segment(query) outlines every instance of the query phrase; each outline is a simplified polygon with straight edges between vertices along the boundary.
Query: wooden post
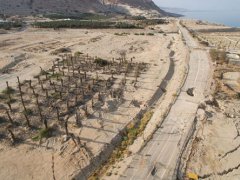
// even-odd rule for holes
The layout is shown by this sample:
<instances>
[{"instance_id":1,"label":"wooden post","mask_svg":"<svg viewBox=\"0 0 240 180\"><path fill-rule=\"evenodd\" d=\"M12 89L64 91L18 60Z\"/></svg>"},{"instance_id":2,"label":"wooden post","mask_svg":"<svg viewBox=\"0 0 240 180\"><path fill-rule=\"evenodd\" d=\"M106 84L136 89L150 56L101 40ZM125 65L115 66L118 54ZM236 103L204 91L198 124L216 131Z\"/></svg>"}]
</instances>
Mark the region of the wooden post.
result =
<instances>
[{"instance_id":1,"label":"wooden post","mask_svg":"<svg viewBox=\"0 0 240 180\"><path fill-rule=\"evenodd\" d=\"M32 84L32 80L29 80L29 86L32 90L33 89Z\"/></svg>"},{"instance_id":2,"label":"wooden post","mask_svg":"<svg viewBox=\"0 0 240 180\"><path fill-rule=\"evenodd\" d=\"M80 113L76 112L76 125L79 127L83 126L82 125L79 114Z\"/></svg>"},{"instance_id":3,"label":"wooden post","mask_svg":"<svg viewBox=\"0 0 240 180\"><path fill-rule=\"evenodd\" d=\"M87 105L86 105L84 109L85 115L87 118L89 115Z\"/></svg>"},{"instance_id":4,"label":"wooden post","mask_svg":"<svg viewBox=\"0 0 240 180\"><path fill-rule=\"evenodd\" d=\"M70 109L69 100L67 100L67 109L69 112Z\"/></svg>"},{"instance_id":5,"label":"wooden post","mask_svg":"<svg viewBox=\"0 0 240 180\"><path fill-rule=\"evenodd\" d=\"M11 139L12 143L15 143L16 139L14 133L12 132L13 131L8 128L7 131L9 132Z\"/></svg>"},{"instance_id":6,"label":"wooden post","mask_svg":"<svg viewBox=\"0 0 240 180\"><path fill-rule=\"evenodd\" d=\"M65 131L67 136L69 136L68 125L68 118L65 122Z\"/></svg>"},{"instance_id":7,"label":"wooden post","mask_svg":"<svg viewBox=\"0 0 240 180\"><path fill-rule=\"evenodd\" d=\"M99 101L103 100L101 98L101 92L99 90L98 97L98 101Z\"/></svg>"},{"instance_id":8,"label":"wooden post","mask_svg":"<svg viewBox=\"0 0 240 180\"><path fill-rule=\"evenodd\" d=\"M80 77L80 82L82 86L82 77Z\"/></svg>"},{"instance_id":9,"label":"wooden post","mask_svg":"<svg viewBox=\"0 0 240 180\"><path fill-rule=\"evenodd\" d=\"M61 79L61 87L63 87L63 79Z\"/></svg>"},{"instance_id":10,"label":"wooden post","mask_svg":"<svg viewBox=\"0 0 240 180\"><path fill-rule=\"evenodd\" d=\"M9 111L6 110L7 115L10 123L13 124L14 124L12 117L10 115Z\"/></svg>"},{"instance_id":11,"label":"wooden post","mask_svg":"<svg viewBox=\"0 0 240 180\"><path fill-rule=\"evenodd\" d=\"M12 107L10 102L7 102L7 104L9 108L10 111L13 112Z\"/></svg>"},{"instance_id":12,"label":"wooden post","mask_svg":"<svg viewBox=\"0 0 240 180\"><path fill-rule=\"evenodd\" d=\"M8 90L9 90L9 86L8 81L6 81L7 89Z\"/></svg>"},{"instance_id":13,"label":"wooden post","mask_svg":"<svg viewBox=\"0 0 240 180\"><path fill-rule=\"evenodd\" d=\"M88 84L88 89L89 93L91 90L91 86L92 85Z\"/></svg>"},{"instance_id":14,"label":"wooden post","mask_svg":"<svg viewBox=\"0 0 240 180\"><path fill-rule=\"evenodd\" d=\"M75 104L77 107L78 101L78 95L76 93L75 100Z\"/></svg>"},{"instance_id":15,"label":"wooden post","mask_svg":"<svg viewBox=\"0 0 240 180\"><path fill-rule=\"evenodd\" d=\"M94 108L94 98L92 98L91 103L92 108Z\"/></svg>"},{"instance_id":16,"label":"wooden post","mask_svg":"<svg viewBox=\"0 0 240 180\"><path fill-rule=\"evenodd\" d=\"M47 98L49 98L49 96L47 88L45 89L46 97Z\"/></svg>"},{"instance_id":17,"label":"wooden post","mask_svg":"<svg viewBox=\"0 0 240 180\"><path fill-rule=\"evenodd\" d=\"M52 85L52 82L50 77L49 80L49 84Z\"/></svg>"},{"instance_id":18,"label":"wooden post","mask_svg":"<svg viewBox=\"0 0 240 180\"><path fill-rule=\"evenodd\" d=\"M63 99L62 95L62 91L60 89L59 93L61 101Z\"/></svg>"},{"instance_id":19,"label":"wooden post","mask_svg":"<svg viewBox=\"0 0 240 180\"><path fill-rule=\"evenodd\" d=\"M24 114L27 124L28 127L31 127L29 119L26 113L27 113L26 110Z\"/></svg>"},{"instance_id":20,"label":"wooden post","mask_svg":"<svg viewBox=\"0 0 240 180\"><path fill-rule=\"evenodd\" d=\"M45 129L48 129L47 119L45 117L44 119L44 123Z\"/></svg>"},{"instance_id":21,"label":"wooden post","mask_svg":"<svg viewBox=\"0 0 240 180\"><path fill-rule=\"evenodd\" d=\"M39 113L40 119L42 122L43 120L43 118L40 106L39 102L38 95L34 96L36 97L36 101Z\"/></svg>"},{"instance_id":22,"label":"wooden post","mask_svg":"<svg viewBox=\"0 0 240 180\"><path fill-rule=\"evenodd\" d=\"M18 85L21 86L20 80L18 76L17 75Z\"/></svg>"},{"instance_id":23,"label":"wooden post","mask_svg":"<svg viewBox=\"0 0 240 180\"><path fill-rule=\"evenodd\" d=\"M40 83L42 91L44 91L43 82L41 80Z\"/></svg>"},{"instance_id":24,"label":"wooden post","mask_svg":"<svg viewBox=\"0 0 240 180\"><path fill-rule=\"evenodd\" d=\"M21 101L25 112L27 112L27 111L23 98L22 92L20 92Z\"/></svg>"},{"instance_id":25,"label":"wooden post","mask_svg":"<svg viewBox=\"0 0 240 180\"><path fill-rule=\"evenodd\" d=\"M67 58L67 64L68 74L70 70L69 67L69 62Z\"/></svg>"}]
</instances>

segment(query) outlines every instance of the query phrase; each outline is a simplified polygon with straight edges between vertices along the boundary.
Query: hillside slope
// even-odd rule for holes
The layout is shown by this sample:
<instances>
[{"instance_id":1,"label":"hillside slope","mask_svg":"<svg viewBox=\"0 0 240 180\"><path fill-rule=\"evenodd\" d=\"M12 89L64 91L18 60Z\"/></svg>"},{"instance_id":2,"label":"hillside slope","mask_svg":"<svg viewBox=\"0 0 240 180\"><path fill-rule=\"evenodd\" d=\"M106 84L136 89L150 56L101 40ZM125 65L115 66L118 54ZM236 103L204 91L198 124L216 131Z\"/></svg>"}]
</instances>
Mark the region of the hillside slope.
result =
<instances>
[{"instance_id":1,"label":"hillside slope","mask_svg":"<svg viewBox=\"0 0 240 180\"><path fill-rule=\"evenodd\" d=\"M130 14L139 10L141 10L137 12L140 13L154 11L154 13L161 15L166 15L166 13L156 6L152 0L6 0L0 0L0 14L15 15L28 15L35 14L58 13L69 14L84 13L88 12L93 13L106 13L108 12ZM131 11L133 8L135 11Z\"/></svg>"}]
</instances>

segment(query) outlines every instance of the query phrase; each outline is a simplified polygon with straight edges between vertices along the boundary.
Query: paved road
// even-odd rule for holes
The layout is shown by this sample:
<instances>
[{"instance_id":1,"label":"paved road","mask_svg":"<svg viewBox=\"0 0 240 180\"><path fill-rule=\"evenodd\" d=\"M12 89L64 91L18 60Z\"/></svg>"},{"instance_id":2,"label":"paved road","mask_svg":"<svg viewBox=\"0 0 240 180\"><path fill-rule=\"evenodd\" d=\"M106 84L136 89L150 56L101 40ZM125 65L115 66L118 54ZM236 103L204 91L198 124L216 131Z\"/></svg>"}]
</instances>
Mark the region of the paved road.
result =
<instances>
[{"instance_id":1,"label":"paved road","mask_svg":"<svg viewBox=\"0 0 240 180\"><path fill-rule=\"evenodd\" d=\"M204 91L206 87L209 74L209 61L207 51L198 49L198 43L194 40L186 29L179 25L181 31L188 46L191 51L190 55L189 68L189 72L186 81L176 102L172 107L168 115L163 124L155 133L152 138L142 150L142 151L135 155L128 169L124 173L120 179L137 180L143 179L148 180L154 179L167 180L175 179L175 171L177 159L178 159L185 140L188 133L194 120L197 109L199 103L204 97ZM186 89L195 87L195 96L193 97L186 95Z\"/></svg>"}]
</instances>

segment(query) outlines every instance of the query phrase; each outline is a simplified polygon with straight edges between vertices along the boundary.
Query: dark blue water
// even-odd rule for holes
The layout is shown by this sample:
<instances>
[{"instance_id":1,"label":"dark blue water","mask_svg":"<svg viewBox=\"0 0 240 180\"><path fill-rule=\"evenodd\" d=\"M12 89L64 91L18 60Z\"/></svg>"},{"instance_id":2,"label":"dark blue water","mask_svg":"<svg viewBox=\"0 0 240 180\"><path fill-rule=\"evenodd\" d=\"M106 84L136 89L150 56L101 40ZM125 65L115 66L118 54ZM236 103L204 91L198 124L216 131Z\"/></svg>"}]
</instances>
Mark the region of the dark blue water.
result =
<instances>
[{"instance_id":1,"label":"dark blue water","mask_svg":"<svg viewBox=\"0 0 240 180\"><path fill-rule=\"evenodd\" d=\"M188 18L199 19L199 20L203 20L215 23L222 24L233 27L240 27L240 10L238 11L235 10L231 11L187 11L181 12L181 14Z\"/></svg>"}]
</instances>

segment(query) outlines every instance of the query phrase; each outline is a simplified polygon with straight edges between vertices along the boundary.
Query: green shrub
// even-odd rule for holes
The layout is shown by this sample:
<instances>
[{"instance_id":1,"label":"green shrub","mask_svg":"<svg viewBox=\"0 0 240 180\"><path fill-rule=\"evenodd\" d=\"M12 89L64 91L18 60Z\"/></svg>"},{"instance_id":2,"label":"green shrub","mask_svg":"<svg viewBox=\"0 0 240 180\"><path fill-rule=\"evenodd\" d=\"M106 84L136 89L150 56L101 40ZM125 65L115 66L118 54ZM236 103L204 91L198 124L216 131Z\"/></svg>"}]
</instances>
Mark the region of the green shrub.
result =
<instances>
[{"instance_id":1,"label":"green shrub","mask_svg":"<svg viewBox=\"0 0 240 180\"><path fill-rule=\"evenodd\" d=\"M119 22L117 23L116 23L115 27L121 29L128 29L141 28L137 26L136 26L133 24L128 23L124 22Z\"/></svg>"},{"instance_id":2,"label":"green shrub","mask_svg":"<svg viewBox=\"0 0 240 180\"><path fill-rule=\"evenodd\" d=\"M114 27L115 22L105 21L93 21L87 20L85 21L81 20L59 20L57 21L52 21L40 22L36 22L32 24L34 27L43 28L56 28L54 29L63 28L94 28L92 29L101 28L105 28Z\"/></svg>"},{"instance_id":3,"label":"green shrub","mask_svg":"<svg viewBox=\"0 0 240 180\"><path fill-rule=\"evenodd\" d=\"M15 28L19 28L23 27L23 23L21 22L16 22L18 21L14 22L0 22L0 29L11 30L9 29Z\"/></svg>"},{"instance_id":4,"label":"green shrub","mask_svg":"<svg viewBox=\"0 0 240 180\"><path fill-rule=\"evenodd\" d=\"M59 19L68 19L83 20L96 20L105 19L109 17L103 15L90 13L86 13L70 14L63 14L57 13L59 14L53 13L55 14L45 14L44 17L49 18L54 20Z\"/></svg>"},{"instance_id":5,"label":"green shrub","mask_svg":"<svg viewBox=\"0 0 240 180\"><path fill-rule=\"evenodd\" d=\"M44 129L41 129L37 135L33 137L32 138L33 141L37 141L43 139L43 138L47 138L51 137L51 133L52 129L48 128L49 129L42 128Z\"/></svg>"},{"instance_id":6,"label":"green shrub","mask_svg":"<svg viewBox=\"0 0 240 180\"><path fill-rule=\"evenodd\" d=\"M74 56L78 57L84 53L78 51L74 53Z\"/></svg>"},{"instance_id":7,"label":"green shrub","mask_svg":"<svg viewBox=\"0 0 240 180\"><path fill-rule=\"evenodd\" d=\"M131 19L136 20L146 20L146 17L142 16L138 15L140 16L132 16Z\"/></svg>"}]
</instances>

